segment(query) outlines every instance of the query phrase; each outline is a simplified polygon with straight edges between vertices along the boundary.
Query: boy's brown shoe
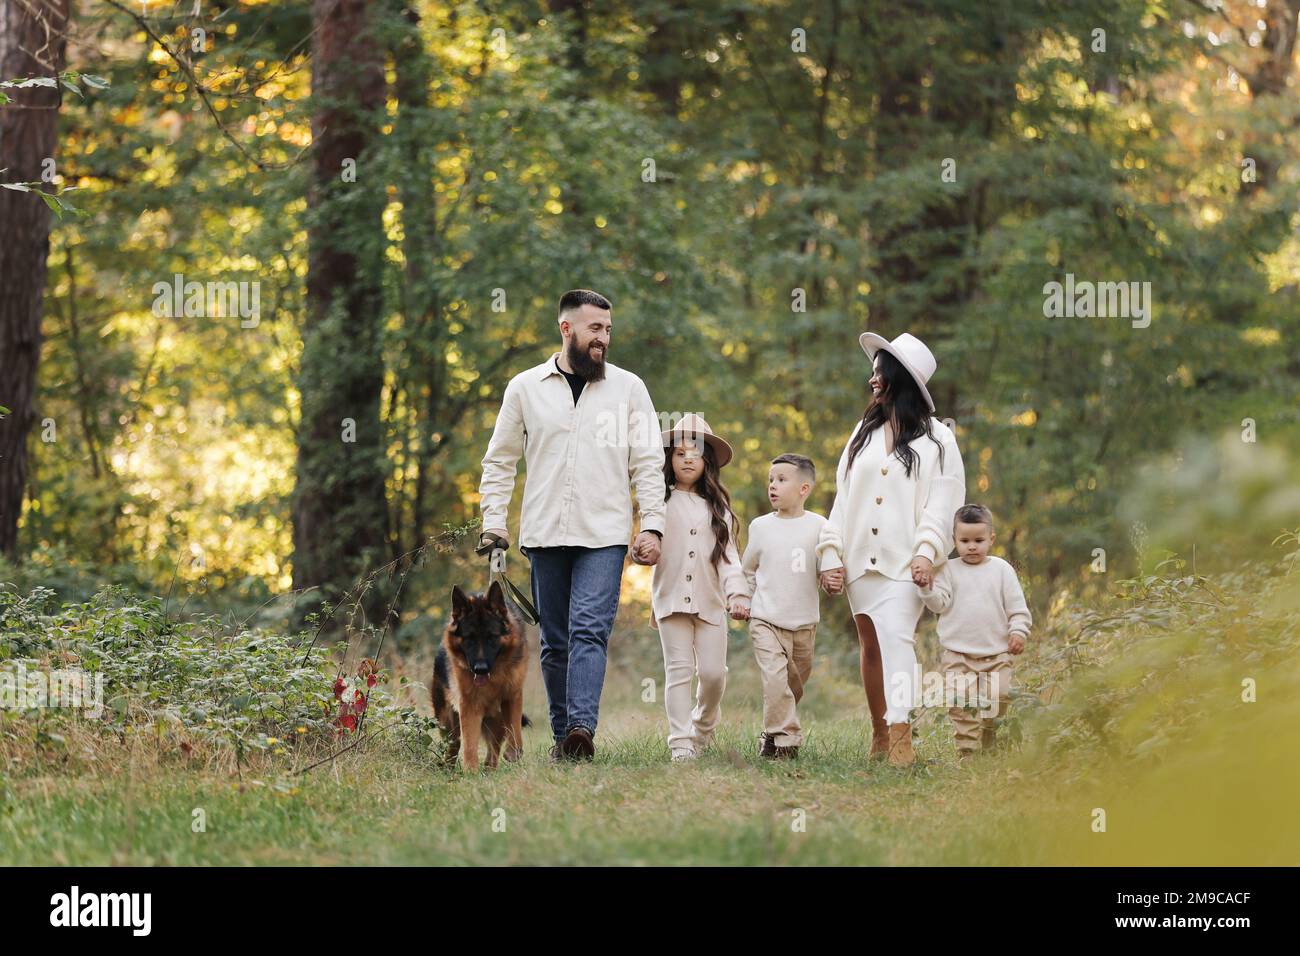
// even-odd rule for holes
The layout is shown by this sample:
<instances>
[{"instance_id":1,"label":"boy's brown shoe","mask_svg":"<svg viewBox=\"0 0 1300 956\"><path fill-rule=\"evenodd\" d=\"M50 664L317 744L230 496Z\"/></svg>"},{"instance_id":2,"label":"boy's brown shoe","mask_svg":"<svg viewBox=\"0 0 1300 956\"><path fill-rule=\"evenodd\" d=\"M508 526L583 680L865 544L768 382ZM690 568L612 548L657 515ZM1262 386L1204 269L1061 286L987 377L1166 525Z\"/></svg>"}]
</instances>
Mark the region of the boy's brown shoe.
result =
<instances>
[{"instance_id":1,"label":"boy's brown shoe","mask_svg":"<svg viewBox=\"0 0 1300 956\"><path fill-rule=\"evenodd\" d=\"M786 746L776 745L775 750L775 759L785 759L794 760L798 758L799 748L797 745Z\"/></svg>"},{"instance_id":2,"label":"boy's brown shoe","mask_svg":"<svg viewBox=\"0 0 1300 956\"><path fill-rule=\"evenodd\" d=\"M873 718L871 745L869 755L869 760L884 761L888 755L889 747L889 737L888 726L883 719L877 721Z\"/></svg>"},{"instance_id":3,"label":"boy's brown shoe","mask_svg":"<svg viewBox=\"0 0 1300 956\"><path fill-rule=\"evenodd\" d=\"M889 741L888 762L894 767L908 767L913 765L915 758L912 742L910 723L889 724Z\"/></svg>"},{"instance_id":4,"label":"boy's brown shoe","mask_svg":"<svg viewBox=\"0 0 1300 956\"><path fill-rule=\"evenodd\" d=\"M768 759L774 759L777 755L777 747L774 737L765 732L760 735L758 754L761 758Z\"/></svg>"}]
</instances>

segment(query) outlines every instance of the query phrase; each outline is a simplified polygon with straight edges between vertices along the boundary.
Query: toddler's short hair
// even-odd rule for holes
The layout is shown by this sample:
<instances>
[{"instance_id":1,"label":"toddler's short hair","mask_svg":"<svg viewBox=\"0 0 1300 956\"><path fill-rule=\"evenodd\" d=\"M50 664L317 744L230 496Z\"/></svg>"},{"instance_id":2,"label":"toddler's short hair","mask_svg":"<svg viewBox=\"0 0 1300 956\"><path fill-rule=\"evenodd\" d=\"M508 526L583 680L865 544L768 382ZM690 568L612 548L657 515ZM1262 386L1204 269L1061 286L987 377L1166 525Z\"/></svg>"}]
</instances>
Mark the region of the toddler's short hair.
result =
<instances>
[{"instance_id":1,"label":"toddler's short hair","mask_svg":"<svg viewBox=\"0 0 1300 956\"><path fill-rule=\"evenodd\" d=\"M990 510L985 506L974 503L968 503L959 508L955 514L954 525L961 523L968 524L984 524L993 530L993 517Z\"/></svg>"},{"instance_id":2,"label":"toddler's short hair","mask_svg":"<svg viewBox=\"0 0 1300 956\"><path fill-rule=\"evenodd\" d=\"M815 483L816 479L815 466L811 459L802 455L791 453L785 453L773 459L770 464L788 463L794 465L800 474L807 477L810 482Z\"/></svg>"}]
</instances>

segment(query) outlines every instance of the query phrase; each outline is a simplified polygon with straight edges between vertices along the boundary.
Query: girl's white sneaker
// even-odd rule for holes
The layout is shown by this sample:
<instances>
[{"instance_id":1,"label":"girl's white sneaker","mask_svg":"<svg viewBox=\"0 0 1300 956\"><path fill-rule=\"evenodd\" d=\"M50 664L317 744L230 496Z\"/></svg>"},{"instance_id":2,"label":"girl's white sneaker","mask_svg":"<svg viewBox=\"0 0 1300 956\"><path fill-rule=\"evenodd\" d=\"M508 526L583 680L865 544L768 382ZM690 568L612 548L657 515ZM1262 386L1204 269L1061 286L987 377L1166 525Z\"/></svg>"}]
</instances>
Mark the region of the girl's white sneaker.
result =
<instances>
[{"instance_id":1,"label":"girl's white sneaker","mask_svg":"<svg viewBox=\"0 0 1300 956\"><path fill-rule=\"evenodd\" d=\"M687 748L673 748L671 752L671 758L673 762L682 762L696 759L696 754L694 750Z\"/></svg>"}]
</instances>

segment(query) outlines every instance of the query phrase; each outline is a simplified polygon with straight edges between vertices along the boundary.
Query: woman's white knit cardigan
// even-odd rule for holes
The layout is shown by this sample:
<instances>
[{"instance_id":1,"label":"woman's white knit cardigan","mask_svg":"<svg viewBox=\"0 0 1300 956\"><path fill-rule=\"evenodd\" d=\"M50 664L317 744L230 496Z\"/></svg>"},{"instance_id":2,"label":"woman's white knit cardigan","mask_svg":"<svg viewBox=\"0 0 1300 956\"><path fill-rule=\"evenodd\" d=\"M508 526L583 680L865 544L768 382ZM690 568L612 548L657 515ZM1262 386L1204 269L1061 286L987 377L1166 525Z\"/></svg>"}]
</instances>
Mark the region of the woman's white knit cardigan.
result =
<instances>
[{"instance_id":1,"label":"woman's white knit cardigan","mask_svg":"<svg viewBox=\"0 0 1300 956\"><path fill-rule=\"evenodd\" d=\"M937 419L931 419L934 441L925 435L911 441L909 446L919 457L909 478L901 461L884 453L885 431L879 427L855 459L851 473L847 467L850 438L841 456L837 471L836 498L818 542L819 567L825 571L844 566L846 584L868 571L877 571L894 580L911 580L910 564L916 556L925 556L937 567L944 562L953 546L953 524L956 511L965 503L965 471L953 432ZM943 447L942 466L938 453ZM860 420L853 435L863 426Z\"/></svg>"}]
</instances>

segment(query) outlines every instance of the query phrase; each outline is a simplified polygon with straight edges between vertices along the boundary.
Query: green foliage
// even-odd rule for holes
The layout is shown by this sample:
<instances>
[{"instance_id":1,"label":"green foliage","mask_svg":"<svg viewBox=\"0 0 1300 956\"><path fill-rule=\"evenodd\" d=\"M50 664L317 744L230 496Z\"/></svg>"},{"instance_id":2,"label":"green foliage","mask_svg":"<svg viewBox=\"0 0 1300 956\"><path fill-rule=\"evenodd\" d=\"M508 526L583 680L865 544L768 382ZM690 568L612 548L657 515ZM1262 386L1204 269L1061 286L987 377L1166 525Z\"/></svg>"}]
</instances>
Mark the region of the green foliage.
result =
<instances>
[{"instance_id":1,"label":"green foliage","mask_svg":"<svg viewBox=\"0 0 1300 956\"><path fill-rule=\"evenodd\" d=\"M79 97L83 96L78 81L95 90L107 89L110 83L102 77L90 74L83 74L76 71L65 71L56 78L52 77L32 77L21 80L8 80L0 81L0 89L21 89L37 87L56 88L60 85L76 93ZM6 105L12 98L0 91L0 106Z\"/></svg>"},{"instance_id":2,"label":"green foliage","mask_svg":"<svg viewBox=\"0 0 1300 956\"><path fill-rule=\"evenodd\" d=\"M1038 608L1083 581L1092 550L1102 546L1134 574L1126 547L1133 518L1118 508L1143 461L1251 417L1268 438L1294 426L1300 244L1295 232L1295 104L1245 87L1237 78L1267 55L1208 12L1123 0L919 4L904 17L879 17L843 2L687 5L645 0L543 17L528 3L488 13L466 5L376 5L377 42L394 51L379 146L359 166L348 209L383 216L382 249L345 224L336 231L378 274L382 333L373 348L331 328L336 369L382 366L381 437L363 436L385 475L386 559L415 547L441 524L474 516L479 464L505 381L558 346L553 303L564 288L592 285L615 299L613 361L641 374L662 411L699 410L739 448L726 477L742 522L764 511L767 461L785 450L810 454L821 468L809 507L826 513L834 492L831 469L868 396L858 333L914 331L935 347L939 416L955 419L970 495L998 515L1000 552L1021 567ZM58 170L89 215L61 220L52 233L41 409L58 423L58 441L34 443L32 497L22 522L25 553L63 544L90 565L136 565L161 591L180 559L180 581L247 602L289 587L296 426L302 409L339 402L329 362L300 376L306 271L307 160L294 162L310 139L309 10L276 3L229 12L191 66L207 81L219 127L182 69L123 16L104 22L105 41L69 82L96 95L64 102ZM1044 317L1043 285L1070 273L1081 279L1151 282L1152 323ZM153 283L185 278L261 282L263 322L246 330L230 318L153 316ZM411 585L406 607L432 611L470 566L448 561ZM1269 180L1246 190L1241 162L1276 153ZM172 49L186 44L187 23L159 25ZM807 50L789 48L793 26L807 30ZM1108 31L1104 55L1090 48L1099 23ZM792 311L793 290L805 292L808 311Z\"/></svg>"},{"instance_id":3,"label":"green foliage","mask_svg":"<svg viewBox=\"0 0 1300 956\"><path fill-rule=\"evenodd\" d=\"M0 81L0 108L11 102L11 97L2 91L6 88L21 89L35 87L55 88L62 86L82 97L84 97L78 81L95 90L108 89L109 83L104 78L89 74L82 74L76 71L66 71L55 77L32 77L20 81L12 80ZM82 212L63 200L64 195L77 187L64 186L54 193L48 192L43 188L46 184L37 182L0 183L0 187L15 191L33 193L40 197L50 210L60 217L67 213L83 216Z\"/></svg>"},{"instance_id":4,"label":"green foliage","mask_svg":"<svg viewBox=\"0 0 1300 956\"><path fill-rule=\"evenodd\" d=\"M252 751L282 752L336 740L338 706L332 689L337 671L326 648L307 646L303 635L227 626L214 616L179 620L160 597L137 599L121 588L105 588L86 603L58 605L52 589L39 587L26 594L0 589L0 625L4 634L0 657L10 671L21 662L28 670L75 667L93 678L102 674L102 716L87 718L72 709L41 707L7 721L4 733L15 738L34 726L38 739L88 718L102 732L120 736L149 734L229 749L239 761ZM403 739L417 740L428 732L416 716L398 706L381 682L370 689L364 724L370 733L401 728Z\"/></svg>"},{"instance_id":5,"label":"green foliage","mask_svg":"<svg viewBox=\"0 0 1300 956\"><path fill-rule=\"evenodd\" d=\"M1197 746L1197 733L1211 720L1234 726L1261 692L1276 700L1276 678L1291 666L1300 647L1300 589L1295 585L1300 536L1291 531L1275 542L1287 550L1275 559L1251 562L1230 573L1195 574L1185 558L1173 556L1159 562L1153 573L1116 582L1114 600L1101 608L1080 608L1059 621L1059 631L1067 636L1036 678L1018 713L1029 746L1025 764L1055 767L1064 779L1087 779L1183 755L1184 749ZM1278 726L1277 731L1294 737L1293 728Z\"/></svg>"}]
</instances>

